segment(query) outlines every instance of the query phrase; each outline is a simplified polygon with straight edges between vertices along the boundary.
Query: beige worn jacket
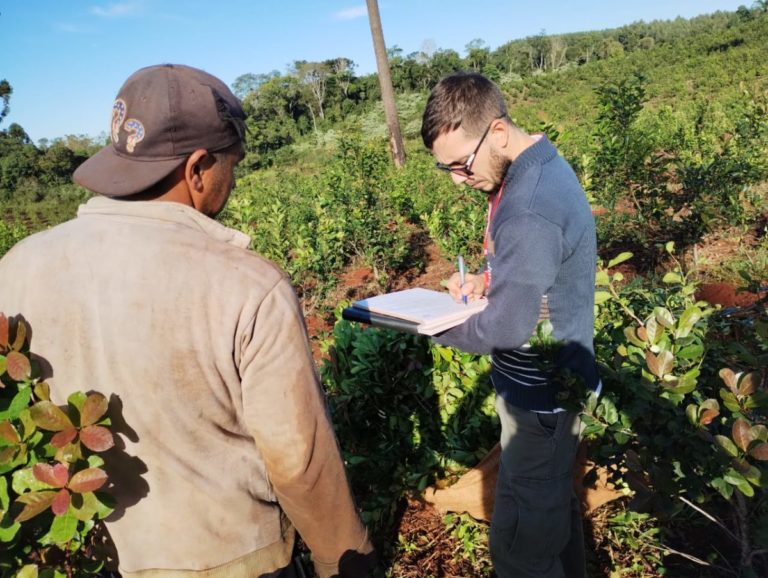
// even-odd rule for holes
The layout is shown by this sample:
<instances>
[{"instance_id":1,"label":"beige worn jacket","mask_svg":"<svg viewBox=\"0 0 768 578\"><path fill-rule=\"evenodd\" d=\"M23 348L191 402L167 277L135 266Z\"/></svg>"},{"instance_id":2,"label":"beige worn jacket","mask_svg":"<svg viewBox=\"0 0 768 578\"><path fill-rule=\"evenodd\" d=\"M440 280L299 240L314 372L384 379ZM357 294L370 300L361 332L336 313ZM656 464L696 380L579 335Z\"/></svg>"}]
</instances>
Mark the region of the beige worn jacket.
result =
<instances>
[{"instance_id":1,"label":"beige worn jacket","mask_svg":"<svg viewBox=\"0 0 768 578\"><path fill-rule=\"evenodd\" d=\"M294 525L311 550L321 576L335 575L337 562L344 551L371 551L352 498L311 355L297 299L285 275L272 263L248 250L249 237L225 227L186 206L174 203L122 201L96 196L79 209L78 218L23 240L0 261L0 310L7 315L22 314L32 326L32 348L53 376L50 380L53 400L62 405L73 391L98 391L110 398L110 413L119 444L104 455L118 506L108 523L124 575L162 570L181 576L258 576L288 565Z\"/></svg>"}]
</instances>

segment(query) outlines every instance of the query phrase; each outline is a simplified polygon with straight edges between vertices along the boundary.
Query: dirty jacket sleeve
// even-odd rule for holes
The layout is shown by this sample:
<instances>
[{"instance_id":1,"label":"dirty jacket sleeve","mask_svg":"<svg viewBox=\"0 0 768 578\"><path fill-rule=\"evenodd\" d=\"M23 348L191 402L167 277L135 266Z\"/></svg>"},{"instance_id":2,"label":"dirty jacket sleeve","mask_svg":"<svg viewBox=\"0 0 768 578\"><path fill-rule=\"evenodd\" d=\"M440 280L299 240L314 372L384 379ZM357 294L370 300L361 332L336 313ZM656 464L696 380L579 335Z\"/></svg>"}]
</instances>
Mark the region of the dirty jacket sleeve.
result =
<instances>
[{"instance_id":1,"label":"dirty jacket sleeve","mask_svg":"<svg viewBox=\"0 0 768 578\"><path fill-rule=\"evenodd\" d=\"M312 358L304 324L297 299L287 280L282 278L266 296L242 333L240 366L245 420L265 463L268 477L280 504L312 552L316 567L321 578L336 575L339 558L347 551L366 553L372 549L354 503L335 436Z\"/></svg>"}]
</instances>

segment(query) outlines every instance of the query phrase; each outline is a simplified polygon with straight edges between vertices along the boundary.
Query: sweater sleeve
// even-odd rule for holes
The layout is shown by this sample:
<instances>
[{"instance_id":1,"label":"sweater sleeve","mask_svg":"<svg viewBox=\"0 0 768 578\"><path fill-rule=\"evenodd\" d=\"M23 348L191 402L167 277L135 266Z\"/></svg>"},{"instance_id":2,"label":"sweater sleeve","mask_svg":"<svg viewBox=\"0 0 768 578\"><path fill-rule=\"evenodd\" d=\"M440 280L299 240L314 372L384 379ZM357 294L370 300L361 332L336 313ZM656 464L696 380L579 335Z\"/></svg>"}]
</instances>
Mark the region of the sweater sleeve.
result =
<instances>
[{"instance_id":1,"label":"sweater sleeve","mask_svg":"<svg viewBox=\"0 0 768 578\"><path fill-rule=\"evenodd\" d=\"M281 280L262 302L253 321L252 333L242 348L241 367L244 409L248 427L265 462L269 479L281 506L310 549L321 578L338 574L338 562L345 552L367 553L372 549L354 503L333 429L311 355L305 327L296 297L287 280Z\"/></svg>"},{"instance_id":2,"label":"sweater sleeve","mask_svg":"<svg viewBox=\"0 0 768 578\"><path fill-rule=\"evenodd\" d=\"M494 227L493 244L496 252L489 260L491 267L491 285L487 295L488 305L483 311L470 317L462 324L436 336L434 340L440 344L453 346L468 352L485 354L518 348L527 342L535 329L538 320L542 298L553 284L560 268L563 254L563 235L560 227L535 213L526 211L508 218Z\"/></svg>"}]
</instances>

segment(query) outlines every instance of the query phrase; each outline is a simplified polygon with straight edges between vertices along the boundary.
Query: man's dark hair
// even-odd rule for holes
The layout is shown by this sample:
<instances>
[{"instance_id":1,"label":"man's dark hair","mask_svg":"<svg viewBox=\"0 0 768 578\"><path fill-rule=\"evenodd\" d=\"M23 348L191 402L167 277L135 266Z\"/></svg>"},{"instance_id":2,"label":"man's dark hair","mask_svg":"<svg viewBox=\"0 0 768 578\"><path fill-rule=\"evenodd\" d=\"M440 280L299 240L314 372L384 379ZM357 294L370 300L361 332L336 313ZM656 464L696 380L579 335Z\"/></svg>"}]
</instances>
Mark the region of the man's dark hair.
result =
<instances>
[{"instance_id":1,"label":"man's dark hair","mask_svg":"<svg viewBox=\"0 0 768 578\"><path fill-rule=\"evenodd\" d=\"M468 136L475 137L480 136L495 118L507 118L507 109L505 100L499 88L490 80L478 73L458 72L445 77L439 81L429 96L423 117L421 133L425 146L431 150L436 138L442 134L463 127Z\"/></svg>"}]
</instances>

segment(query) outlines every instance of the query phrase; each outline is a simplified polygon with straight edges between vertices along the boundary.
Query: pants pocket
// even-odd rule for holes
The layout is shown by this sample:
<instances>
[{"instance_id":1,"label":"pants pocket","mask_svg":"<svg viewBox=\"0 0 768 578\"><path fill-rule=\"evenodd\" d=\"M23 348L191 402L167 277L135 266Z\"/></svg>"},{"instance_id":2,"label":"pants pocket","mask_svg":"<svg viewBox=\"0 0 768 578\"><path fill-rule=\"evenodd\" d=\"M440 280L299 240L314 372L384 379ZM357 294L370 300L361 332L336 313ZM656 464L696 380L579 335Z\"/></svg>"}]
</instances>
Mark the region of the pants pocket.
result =
<instances>
[{"instance_id":1,"label":"pants pocket","mask_svg":"<svg viewBox=\"0 0 768 578\"><path fill-rule=\"evenodd\" d=\"M563 479L543 481L535 480L510 480L505 491L497 493L490 535L492 552L497 556L501 550L516 558L543 558L556 557L564 550L570 539L571 531L571 481L569 477Z\"/></svg>"}]
</instances>

